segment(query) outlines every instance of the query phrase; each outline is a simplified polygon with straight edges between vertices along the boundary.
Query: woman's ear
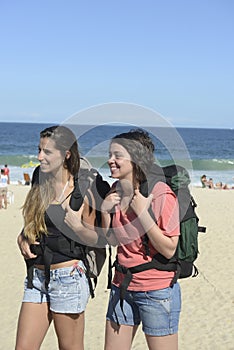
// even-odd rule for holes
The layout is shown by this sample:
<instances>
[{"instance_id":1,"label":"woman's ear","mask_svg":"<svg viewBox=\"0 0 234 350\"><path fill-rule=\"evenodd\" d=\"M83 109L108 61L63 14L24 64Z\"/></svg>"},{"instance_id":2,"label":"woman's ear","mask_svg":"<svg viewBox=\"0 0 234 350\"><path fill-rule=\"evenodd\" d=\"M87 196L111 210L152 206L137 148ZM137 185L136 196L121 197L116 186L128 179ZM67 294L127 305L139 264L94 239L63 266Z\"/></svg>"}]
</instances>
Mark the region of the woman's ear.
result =
<instances>
[{"instance_id":1,"label":"woman's ear","mask_svg":"<svg viewBox=\"0 0 234 350\"><path fill-rule=\"evenodd\" d=\"M70 151L66 151L65 154L65 159L69 159L71 155L71 152Z\"/></svg>"}]
</instances>

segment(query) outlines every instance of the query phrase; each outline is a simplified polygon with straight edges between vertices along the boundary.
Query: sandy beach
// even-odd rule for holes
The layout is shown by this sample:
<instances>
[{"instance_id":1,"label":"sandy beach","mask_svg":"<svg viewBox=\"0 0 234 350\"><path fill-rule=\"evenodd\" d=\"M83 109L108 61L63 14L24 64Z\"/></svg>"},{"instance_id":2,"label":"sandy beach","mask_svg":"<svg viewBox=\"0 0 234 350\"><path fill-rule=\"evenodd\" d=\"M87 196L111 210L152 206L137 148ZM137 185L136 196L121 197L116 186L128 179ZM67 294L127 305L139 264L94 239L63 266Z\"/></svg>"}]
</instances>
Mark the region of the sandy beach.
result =
<instances>
[{"instance_id":1,"label":"sandy beach","mask_svg":"<svg viewBox=\"0 0 234 350\"><path fill-rule=\"evenodd\" d=\"M200 234L199 241L200 254L197 260L196 264L200 272L198 277L180 281L182 292L182 309L179 333L179 350L234 350L234 298L232 270L234 239L234 217L233 213L234 203L234 190L220 190L192 188L192 193L198 204L197 211L200 218L200 224L207 227L207 234ZM14 349L15 338L18 314L20 308L23 290L23 283L26 271L25 264L16 244L16 238L22 227L21 207L23 203L29 187L21 185L10 185L9 189L14 193L14 203L10 204L7 209L0 210L0 227L2 238L0 249L1 266L3 271L3 277L0 292L1 303L0 310L1 317L0 322L0 350L10 350ZM98 280L95 299L90 300L86 313L85 350L102 350L104 341L105 315L108 299L106 267ZM43 350L57 350L57 345L52 325L41 348ZM133 350L145 350L146 346L143 333L139 329L132 347Z\"/></svg>"}]
</instances>

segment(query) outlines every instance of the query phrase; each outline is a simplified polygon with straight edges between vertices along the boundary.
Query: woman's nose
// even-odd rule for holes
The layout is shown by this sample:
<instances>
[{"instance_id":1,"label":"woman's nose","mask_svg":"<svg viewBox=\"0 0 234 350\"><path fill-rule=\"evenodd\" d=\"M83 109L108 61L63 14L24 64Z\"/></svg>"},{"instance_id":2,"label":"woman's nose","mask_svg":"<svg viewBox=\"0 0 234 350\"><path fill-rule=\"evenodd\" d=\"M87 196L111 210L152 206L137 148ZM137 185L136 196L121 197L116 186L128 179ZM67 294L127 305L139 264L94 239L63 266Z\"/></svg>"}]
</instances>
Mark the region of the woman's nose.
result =
<instances>
[{"instance_id":1,"label":"woman's nose","mask_svg":"<svg viewBox=\"0 0 234 350\"><path fill-rule=\"evenodd\" d=\"M39 151L37 157L40 162L43 158L42 151Z\"/></svg>"},{"instance_id":2,"label":"woman's nose","mask_svg":"<svg viewBox=\"0 0 234 350\"><path fill-rule=\"evenodd\" d=\"M114 157L112 156L110 156L107 162L108 162L108 165L112 164L114 161Z\"/></svg>"}]
</instances>

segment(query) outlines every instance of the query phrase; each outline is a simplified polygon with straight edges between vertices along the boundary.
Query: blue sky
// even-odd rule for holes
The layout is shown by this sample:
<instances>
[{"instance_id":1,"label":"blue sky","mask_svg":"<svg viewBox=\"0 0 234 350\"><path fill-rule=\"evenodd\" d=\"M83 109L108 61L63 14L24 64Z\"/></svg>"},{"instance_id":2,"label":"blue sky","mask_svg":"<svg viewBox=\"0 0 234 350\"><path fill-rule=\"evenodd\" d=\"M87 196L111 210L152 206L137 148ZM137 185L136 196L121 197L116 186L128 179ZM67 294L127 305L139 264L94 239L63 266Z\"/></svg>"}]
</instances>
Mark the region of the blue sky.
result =
<instances>
[{"instance_id":1,"label":"blue sky","mask_svg":"<svg viewBox=\"0 0 234 350\"><path fill-rule=\"evenodd\" d=\"M234 128L234 2L230 0L152 0L95 0L91 1L69 0L6 1L0 0L0 44L1 48L0 63L0 121L41 122L62 122L79 111L101 103L120 102L137 104L157 111L174 126ZM80 120L81 123L92 123L92 120ZM153 120L144 120L145 124L151 125Z\"/></svg>"}]
</instances>

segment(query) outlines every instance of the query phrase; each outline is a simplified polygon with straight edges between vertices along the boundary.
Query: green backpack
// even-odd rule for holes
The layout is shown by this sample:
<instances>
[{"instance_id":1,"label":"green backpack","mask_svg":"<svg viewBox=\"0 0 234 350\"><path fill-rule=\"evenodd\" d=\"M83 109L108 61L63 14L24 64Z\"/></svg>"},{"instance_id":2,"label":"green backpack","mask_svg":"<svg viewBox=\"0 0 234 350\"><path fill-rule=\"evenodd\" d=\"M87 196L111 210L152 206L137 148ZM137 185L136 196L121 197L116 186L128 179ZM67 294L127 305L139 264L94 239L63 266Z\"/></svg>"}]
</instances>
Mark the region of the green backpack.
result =
<instances>
[{"instance_id":1,"label":"green backpack","mask_svg":"<svg viewBox=\"0 0 234 350\"><path fill-rule=\"evenodd\" d=\"M190 178L188 171L184 167L173 164L162 168L154 164L150 172L146 182L141 185L141 193L146 196L151 193L154 186L158 181L163 181L171 188L178 198L180 219L180 235L175 255L169 260L159 254L158 254L153 258L159 261L158 265L156 268L160 270L175 271L175 276L172 285L179 278L186 278L192 276L194 277L198 275L198 270L194 264L199 252L198 247L198 232L206 232L206 228L199 226L199 219L195 211L197 205L189 190ZM147 243L148 239L146 234L143 239L146 247L146 254L148 254ZM155 217L150 207L150 212L153 217Z\"/></svg>"},{"instance_id":2,"label":"green backpack","mask_svg":"<svg viewBox=\"0 0 234 350\"><path fill-rule=\"evenodd\" d=\"M198 225L199 220L195 212L195 209L197 205L189 190L190 178L189 174L185 168L174 164L162 168L154 163L147 175L147 180L140 185L140 192L146 197L151 193L153 188L157 182L161 181L165 183L171 188L178 198L180 219L180 235L175 255L170 259L166 258L158 252L152 259L152 261L128 268L119 264L117 258L114 265L117 270L125 275L124 279L120 287L120 293L121 305L122 305L128 286L132 279L132 274L151 269L156 269L166 271L174 271L174 276L171 282L171 287L180 278L194 277L198 275L198 270L194 264L199 252L198 249L198 232L206 232L206 228ZM145 254L150 256L149 251L148 237L146 233L142 238L143 244L145 248ZM150 206L149 211L152 217L156 220L151 207Z\"/></svg>"}]
</instances>

